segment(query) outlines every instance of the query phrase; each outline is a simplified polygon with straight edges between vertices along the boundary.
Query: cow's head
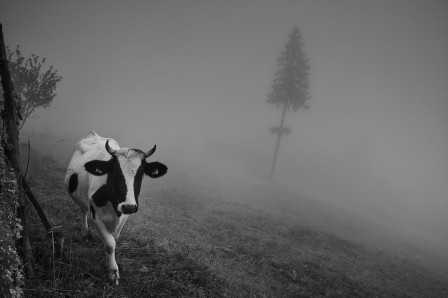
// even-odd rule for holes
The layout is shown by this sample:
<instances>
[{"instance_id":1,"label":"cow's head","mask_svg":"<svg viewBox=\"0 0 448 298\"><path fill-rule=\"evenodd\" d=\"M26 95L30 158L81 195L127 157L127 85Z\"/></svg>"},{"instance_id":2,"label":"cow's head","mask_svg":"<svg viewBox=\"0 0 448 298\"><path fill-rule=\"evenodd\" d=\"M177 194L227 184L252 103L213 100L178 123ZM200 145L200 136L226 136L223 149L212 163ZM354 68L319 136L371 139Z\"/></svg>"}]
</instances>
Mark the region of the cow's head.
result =
<instances>
[{"instance_id":1,"label":"cow's head","mask_svg":"<svg viewBox=\"0 0 448 298\"><path fill-rule=\"evenodd\" d=\"M164 175L167 171L167 167L163 164L159 162L146 162L146 158L152 155L156 149L155 145L151 150L144 152L138 149L132 149L126 148L114 149L110 147L108 141L105 144L106 151L111 155L111 159L108 161L94 160L86 163L85 166L86 171L97 176L108 174L106 186L105 184L97 191L98 195L98 206L104 205L109 201L111 202L118 214L129 214L137 212L138 208L138 197L140 192L143 175L145 174L153 178L157 178ZM95 201L95 194L93 198Z\"/></svg>"}]
</instances>

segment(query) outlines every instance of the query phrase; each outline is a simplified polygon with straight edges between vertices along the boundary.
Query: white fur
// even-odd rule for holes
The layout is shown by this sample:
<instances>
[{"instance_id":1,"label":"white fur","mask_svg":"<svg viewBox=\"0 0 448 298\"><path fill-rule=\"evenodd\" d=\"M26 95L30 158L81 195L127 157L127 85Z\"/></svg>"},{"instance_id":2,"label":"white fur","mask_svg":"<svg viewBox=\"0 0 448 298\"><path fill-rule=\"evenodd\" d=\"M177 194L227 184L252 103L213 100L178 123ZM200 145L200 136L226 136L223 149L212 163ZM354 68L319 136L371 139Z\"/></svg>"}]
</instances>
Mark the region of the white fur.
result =
<instances>
[{"instance_id":1,"label":"white fur","mask_svg":"<svg viewBox=\"0 0 448 298\"><path fill-rule=\"evenodd\" d=\"M123 161L119 163L125 165L130 162L124 163L123 156L125 154L129 155L129 149L125 148L120 148L118 144L115 140L101 137L92 130L87 136L76 144L73 155L69 163L65 179L65 183L68 191L70 177L74 173L78 173L78 184L76 190L69 194L79 206L83 215L82 222L84 231L88 236L88 229L87 218L91 204L95 211L95 226L103 241L104 247L108 249L110 253L106 253L106 258L109 270L109 278L113 283L118 284L119 275L118 268L115 258L115 252L116 242L129 215L122 214L119 218L110 202L103 207L99 207L92 201L92 197L99 188L106 183L108 175L96 176L89 173L85 170L84 165L88 162L94 160L100 160L105 161L110 160L111 156L105 149L106 140L109 140L109 146L117 151L119 162L121 158ZM133 183L133 177L139 165L135 158L133 158L130 166L125 166L123 172L128 188L128 192L125 204L136 204L134 196ZM122 202L117 209L121 211Z\"/></svg>"}]
</instances>

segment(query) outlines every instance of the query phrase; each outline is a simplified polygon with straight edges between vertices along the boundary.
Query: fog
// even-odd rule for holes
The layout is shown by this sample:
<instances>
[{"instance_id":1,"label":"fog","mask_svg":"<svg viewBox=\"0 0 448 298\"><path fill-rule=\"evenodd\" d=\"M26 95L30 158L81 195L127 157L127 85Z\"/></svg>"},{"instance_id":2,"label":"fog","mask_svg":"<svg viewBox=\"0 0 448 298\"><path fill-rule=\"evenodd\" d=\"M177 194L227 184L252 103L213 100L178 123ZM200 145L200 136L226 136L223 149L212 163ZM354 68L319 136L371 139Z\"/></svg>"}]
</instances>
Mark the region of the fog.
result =
<instances>
[{"instance_id":1,"label":"fog","mask_svg":"<svg viewBox=\"0 0 448 298\"><path fill-rule=\"evenodd\" d=\"M444 1L129 1L38 1L1 1L0 16L7 45L14 47L19 44L25 54L34 53L47 59L64 78L57 90L58 94L50 108L38 111L39 118L30 119L24 128L24 137L34 133L51 132L72 144L93 129L103 136L115 138L122 146L146 149L158 144L156 157L170 167L180 163L222 171L266 176L272 160L276 137L268 129L279 124L281 111L266 102L277 66L276 59L282 52L292 26L297 25L301 31L311 68L309 109L286 113L286 124L293 132L282 140L274 179L310 196L353 210L448 246L448 157L448 55L448 3Z\"/></svg>"}]
</instances>

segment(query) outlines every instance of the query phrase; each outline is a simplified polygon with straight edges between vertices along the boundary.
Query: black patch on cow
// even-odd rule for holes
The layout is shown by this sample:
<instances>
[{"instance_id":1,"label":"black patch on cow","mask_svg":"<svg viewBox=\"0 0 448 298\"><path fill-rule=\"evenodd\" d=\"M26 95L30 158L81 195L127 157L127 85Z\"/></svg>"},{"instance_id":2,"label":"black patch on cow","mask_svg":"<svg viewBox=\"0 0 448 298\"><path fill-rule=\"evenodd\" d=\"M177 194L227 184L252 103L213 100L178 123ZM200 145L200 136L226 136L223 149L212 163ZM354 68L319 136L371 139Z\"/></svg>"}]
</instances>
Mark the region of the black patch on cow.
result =
<instances>
[{"instance_id":1,"label":"black patch on cow","mask_svg":"<svg viewBox=\"0 0 448 298\"><path fill-rule=\"evenodd\" d=\"M109 200L109 198L111 191L110 186L109 188L107 184L105 185L103 185L93 194L92 199L96 205L98 207L102 207L106 206L106 205Z\"/></svg>"},{"instance_id":2,"label":"black patch on cow","mask_svg":"<svg viewBox=\"0 0 448 298\"><path fill-rule=\"evenodd\" d=\"M112 171L115 162L113 157L112 159L108 161L94 160L87 162L84 166L87 172L96 176L101 176L106 174Z\"/></svg>"},{"instance_id":3,"label":"black patch on cow","mask_svg":"<svg viewBox=\"0 0 448 298\"><path fill-rule=\"evenodd\" d=\"M133 186L134 190L134 194L137 205L138 205L138 198L140 193L142 180L143 179L144 171L143 165L141 165L138 169L134 178L134 182Z\"/></svg>"},{"instance_id":4,"label":"black patch on cow","mask_svg":"<svg viewBox=\"0 0 448 298\"><path fill-rule=\"evenodd\" d=\"M157 178L162 176L166 174L168 168L167 167L167 166L159 162L155 162L147 163L144 159L143 162L142 162L145 174L151 177L152 178Z\"/></svg>"},{"instance_id":5,"label":"black patch on cow","mask_svg":"<svg viewBox=\"0 0 448 298\"><path fill-rule=\"evenodd\" d=\"M95 219L95 210L91 204L90 207L90 211L92 215L93 219Z\"/></svg>"},{"instance_id":6,"label":"black patch on cow","mask_svg":"<svg viewBox=\"0 0 448 298\"><path fill-rule=\"evenodd\" d=\"M116 200L116 204L123 202L126 200L127 188L125 178L123 172L117 159L114 156L113 160L113 162L114 160L112 173L110 173L107 180L107 184L112 186L114 196Z\"/></svg>"},{"instance_id":7,"label":"black patch on cow","mask_svg":"<svg viewBox=\"0 0 448 298\"><path fill-rule=\"evenodd\" d=\"M73 173L70 177L69 182L69 186L68 188L70 193L72 193L77 189L78 183L78 175L77 173Z\"/></svg>"},{"instance_id":8,"label":"black patch on cow","mask_svg":"<svg viewBox=\"0 0 448 298\"><path fill-rule=\"evenodd\" d=\"M111 203L118 216L121 216L121 213L117 209L118 204L126 200L127 187L124 175L118 161L114 155L111 160L107 161L101 161L97 160L86 163L85 166L86 170L94 175L100 176L99 171L105 171L104 174L108 174L107 180L105 185L103 185L96 191L92 197L92 199L98 207L102 207L106 206L109 201Z\"/></svg>"}]
</instances>

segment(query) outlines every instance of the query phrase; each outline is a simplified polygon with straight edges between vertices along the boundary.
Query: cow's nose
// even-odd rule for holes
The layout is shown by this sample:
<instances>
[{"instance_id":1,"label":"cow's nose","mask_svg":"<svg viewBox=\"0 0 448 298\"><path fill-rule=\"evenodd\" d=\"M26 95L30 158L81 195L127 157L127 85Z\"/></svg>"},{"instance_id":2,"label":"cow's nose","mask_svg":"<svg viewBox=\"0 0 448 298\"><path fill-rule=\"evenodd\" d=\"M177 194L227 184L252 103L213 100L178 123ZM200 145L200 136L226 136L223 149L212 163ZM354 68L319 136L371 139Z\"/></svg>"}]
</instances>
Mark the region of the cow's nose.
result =
<instances>
[{"instance_id":1,"label":"cow's nose","mask_svg":"<svg viewBox=\"0 0 448 298\"><path fill-rule=\"evenodd\" d=\"M123 205L122 206L122 213L125 214L131 214L137 212L138 208L138 206L133 204L125 204Z\"/></svg>"}]
</instances>

